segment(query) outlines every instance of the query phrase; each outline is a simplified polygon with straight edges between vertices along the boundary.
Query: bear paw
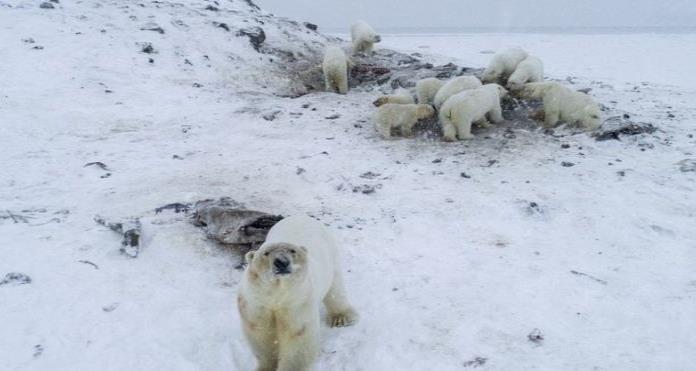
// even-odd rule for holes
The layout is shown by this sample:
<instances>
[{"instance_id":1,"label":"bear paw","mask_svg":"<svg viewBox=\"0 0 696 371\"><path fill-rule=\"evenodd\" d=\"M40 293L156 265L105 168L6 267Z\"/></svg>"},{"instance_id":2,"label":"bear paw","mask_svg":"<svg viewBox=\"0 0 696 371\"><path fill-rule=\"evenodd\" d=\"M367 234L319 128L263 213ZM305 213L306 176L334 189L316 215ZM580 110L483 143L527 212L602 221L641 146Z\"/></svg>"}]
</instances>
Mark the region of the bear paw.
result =
<instances>
[{"instance_id":1,"label":"bear paw","mask_svg":"<svg viewBox=\"0 0 696 371\"><path fill-rule=\"evenodd\" d=\"M344 327L349 326L353 324L357 321L358 317L356 312L352 309L348 309L341 312L330 315L329 321L331 327Z\"/></svg>"}]
</instances>

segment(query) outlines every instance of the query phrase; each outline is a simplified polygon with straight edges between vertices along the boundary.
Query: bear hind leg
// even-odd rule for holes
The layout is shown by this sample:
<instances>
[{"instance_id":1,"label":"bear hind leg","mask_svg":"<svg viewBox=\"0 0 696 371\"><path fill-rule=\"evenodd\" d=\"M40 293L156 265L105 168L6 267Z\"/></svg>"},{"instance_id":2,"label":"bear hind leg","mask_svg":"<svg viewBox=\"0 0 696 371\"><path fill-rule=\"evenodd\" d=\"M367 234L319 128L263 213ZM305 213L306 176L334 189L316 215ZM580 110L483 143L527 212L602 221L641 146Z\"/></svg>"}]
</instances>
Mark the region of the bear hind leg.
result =
<instances>
[{"instance_id":1,"label":"bear hind leg","mask_svg":"<svg viewBox=\"0 0 696 371\"><path fill-rule=\"evenodd\" d=\"M471 132L471 128L472 124L471 121L467 120L467 121L459 123L457 123L456 127L457 133L457 137L461 140L467 140L472 139L475 137L474 136Z\"/></svg>"}]
</instances>

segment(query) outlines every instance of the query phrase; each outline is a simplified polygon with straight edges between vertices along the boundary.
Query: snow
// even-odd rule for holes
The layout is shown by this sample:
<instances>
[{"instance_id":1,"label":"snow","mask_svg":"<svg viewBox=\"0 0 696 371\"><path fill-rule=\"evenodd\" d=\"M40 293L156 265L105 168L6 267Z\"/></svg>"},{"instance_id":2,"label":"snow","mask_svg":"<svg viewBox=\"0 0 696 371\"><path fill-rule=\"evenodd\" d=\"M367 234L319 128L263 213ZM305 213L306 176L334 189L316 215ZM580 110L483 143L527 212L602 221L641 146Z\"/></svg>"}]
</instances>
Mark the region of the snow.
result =
<instances>
[{"instance_id":1,"label":"snow","mask_svg":"<svg viewBox=\"0 0 696 371\"><path fill-rule=\"evenodd\" d=\"M458 370L477 367L484 370L635 369L689 370L696 361L696 231L695 172L680 172L679 161L696 158L696 82L692 68L694 35L428 35L386 36L379 45L434 55L434 59L483 68L491 55L479 52L516 44L543 58L549 77L564 79L570 75L577 88L592 87L591 94L615 112L628 112L633 120L651 122L661 129L656 134L598 142L586 135L560 131L558 138L538 131L514 130L514 138L495 127L478 133L476 140L451 144L422 138L381 140L371 121L377 91L354 91L346 96L317 92L295 99L272 96L272 88L285 84L281 76L270 72L270 56L257 54L246 40L211 25L214 20L238 28L253 11L242 2L224 2L225 15L202 11L207 2L152 3L91 1L59 3L54 10L40 9L35 1L0 1L0 103L0 201L0 278L13 271L31 276L31 284L0 284L0 370L222 370L252 370L255 362L242 336L235 301L240 255L215 245L179 214L151 212L164 204L229 196L257 210L286 215L308 213L329 224L343 246L347 288L362 320L349 329L322 328L322 351L316 370ZM119 254L119 236L94 222L95 214L112 219L143 217L143 250L136 260ZM286 37L270 18L263 18L275 46L322 43L323 37L293 31ZM158 54L141 54L138 42L152 42ZM165 34L139 30L150 21L164 27ZM533 343L527 336L538 328L545 339ZM190 28L181 31L171 21L181 18ZM13 222L9 214L26 216L29 223ZM108 171L84 164L96 161L106 163ZM363 186L375 187L372 194L352 191ZM261 116L276 112L270 122Z\"/></svg>"}]
</instances>

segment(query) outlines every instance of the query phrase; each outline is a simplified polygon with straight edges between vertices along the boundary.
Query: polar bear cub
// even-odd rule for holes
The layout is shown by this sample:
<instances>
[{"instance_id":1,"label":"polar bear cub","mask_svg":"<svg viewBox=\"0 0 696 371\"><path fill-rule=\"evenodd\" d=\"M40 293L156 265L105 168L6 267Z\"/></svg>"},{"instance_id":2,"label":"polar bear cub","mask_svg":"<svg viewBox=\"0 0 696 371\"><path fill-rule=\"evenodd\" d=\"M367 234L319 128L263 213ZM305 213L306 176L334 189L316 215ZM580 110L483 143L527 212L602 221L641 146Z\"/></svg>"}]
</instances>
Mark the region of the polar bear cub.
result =
<instances>
[{"instance_id":1,"label":"polar bear cub","mask_svg":"<svg viewBox=\"0 0 696 371\"><path fill-rule=\"evenodd\" d=\"M409 90L401 88L396 90L393 94L383 96L373 101L373 105L377 107L390 103L395 104L411 104L415 103L415 102L411 93Z\"/></svg>"},{"instance_id":2,"label":"polar bear cub","mask_svg":"<svg viewBox=\"0 0 696 371\"><path fill-rule=\"evenodd\" d=\"M439 118L443 133L443 139L447 141L470 139L474 137L471 133L471 127L473 123L487 124L487 117L494 123L499 123L503 121L502 110L500 104L501 99L507 95L507 90L497 84L488 84L478 88L461 92L449 98L443 105L439 113Z\"/></svg>"},{"instance_id":3,"label":"polar bear cub","mask_svg":"<svg viewBox=\"0 0 696 371\"><path fill-rule=\"evenodd\" d=\"M525 83L532 82L539 82L543 81L544 75L543 62L537 57L533 56L529 56L519 63L519 64L514 72L508 80L507 87L511 90L518 90L522 88Z\"/></svg>"},{"instance_id":4,"label":"polar bear cub","mask_svg":"<svg viewBox=\"0 0 696 371\"><path fill-rule=\"evenodd\" d=\"M438 111L445 101L452 96L463 91L477 88L483 86L480 80L474 76L460 76L447 81L437 92L433 100L433 104Z\"/></svg>"},{"instance_id":5,"label":"polar bear cub","mask_svg":"<svg viewBox=\"0 0 696 371\"><path fill-rule=\"evenodd\" d=\"M417 81L416 86L416 92L417 100L419 104L432 104L434 98L438 91L443 85L445 81L432 77L434 78L427 78Z\"/></svg>"},{"instance_id":6,"label":"polar bear cub","mask_svg":"<svg viewBox=\"0 0 696 371\"><path fill-rule=\"evenodd\" d=\"M537 82L525 84L521 94L524 97L543 100L545 127L549 128L556 126L560 120L571 125L576 125L585 130L593 130L597 128L601 125L601 111L597 103L588 95L568 88L556 82Z\"/></svg>"},{"instance_id":7,"label":"polar bear cub","mask_svg":"<svg viewBox=\"0 0 696 371\"><path fill-rule=\"evenodd\" d=\"M348 326L357 319L357 314L347 301L338 259L337 245L327 229L319 222L306 216L292 216L282 220L272 227L264 244L255 252L247 252L246 259L248 264L241 281L238 296L238 307L244 332L258 361L257 370L284 370L301 371L310 370L320 348L320 308L323 301L331 326Z\"/></svg>"},{"instance_id":8,"label":"polar bear cub","mask_svg":"<svg viewBox=\"0 0 696 371\"><path fill-rule=\"evenodd\" d=\"M378 132L385 138L390 138L393 127L400 129L402 136L410 136L415 125L419 120L429 118L434 116L435 112L434 108L430 105L420 104L386 104L379 107L375 116L376 127Z\"/></svg>"},{"instance_id":9,"label":"polar bear cub","mask_svg":"<svg viewBox=\"0 0 696 371\"><path fill-rule=\"evenodd\" d=\"M493 57L489 65L485 70L482 76L482 81L485 83L504 82L516 69L519 63L529 56L527 52L520 48L510 48L497 53Z\"/></svg>"},{"instance_id":10,"label":"polar bear cub","mask_svg":"<svg viewBox=\"0 0 696 371\"><path fill-rule=\"evenodd\" d=\"M326 48L322 65L324 75L326 90L332 92L336 92L340 94L346 94L348 90L348 72L349 62L343 50L337 46L331 45Z\"/></svg>"},{"instance_id":11,"label":"polar bear cub","mask_svg":"<svg viewBox=\"0 0 696 371\"><path fill-rule=\"evenodd\" d=\"M375 43L381 42L381 38L367 22L363 21L358 21L351 26L351 33L353 49L353 54L368 52L372 52Z\"/></svg>"}]
</instances>

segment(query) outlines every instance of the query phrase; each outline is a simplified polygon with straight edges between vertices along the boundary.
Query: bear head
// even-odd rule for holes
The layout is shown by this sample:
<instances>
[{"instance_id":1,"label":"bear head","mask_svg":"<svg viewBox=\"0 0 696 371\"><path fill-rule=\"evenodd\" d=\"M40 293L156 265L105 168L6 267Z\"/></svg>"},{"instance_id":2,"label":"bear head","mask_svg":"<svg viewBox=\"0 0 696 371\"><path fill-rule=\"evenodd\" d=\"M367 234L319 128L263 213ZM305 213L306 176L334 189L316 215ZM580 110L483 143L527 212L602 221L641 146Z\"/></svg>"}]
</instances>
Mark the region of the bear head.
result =
<instances>
[{"instance_id":1,"label":"bear head","mask_svg":"<svg viewBox=\"0 0 696 371\"><path fill-rule=\"evenodd\" d=\"M432 105L426 104L419 104L417 108L417 118L420 119L426 119L434 116L435 114L435 109Z\"/></svg>"},{"instance_id":2,"label":"bear head","mask_svg":"<svg viewBox=\"0 0 696 371\"><path fill-rule=\"evenodd\" d=\"M277 280L297 280L306 277L308 259L306 247L285 243L271 243L269 244L264 244L256 251L251 251L246 254L245 259L248 266L247 271L251 276L266 282Z\"/></svg>"},{"instance_id":3,"label":"bear head","mask_svg":"<svg viewBox=\"0 0 696 371\"><path fill-rule=\"evenodd\" d=\"M495 66L488 66L490 67L486 68L481 77L481 81L484 83L492 83L497 82L499 78L502 74L503 73L502 68Z\"/></svg>"}]
</instances>

